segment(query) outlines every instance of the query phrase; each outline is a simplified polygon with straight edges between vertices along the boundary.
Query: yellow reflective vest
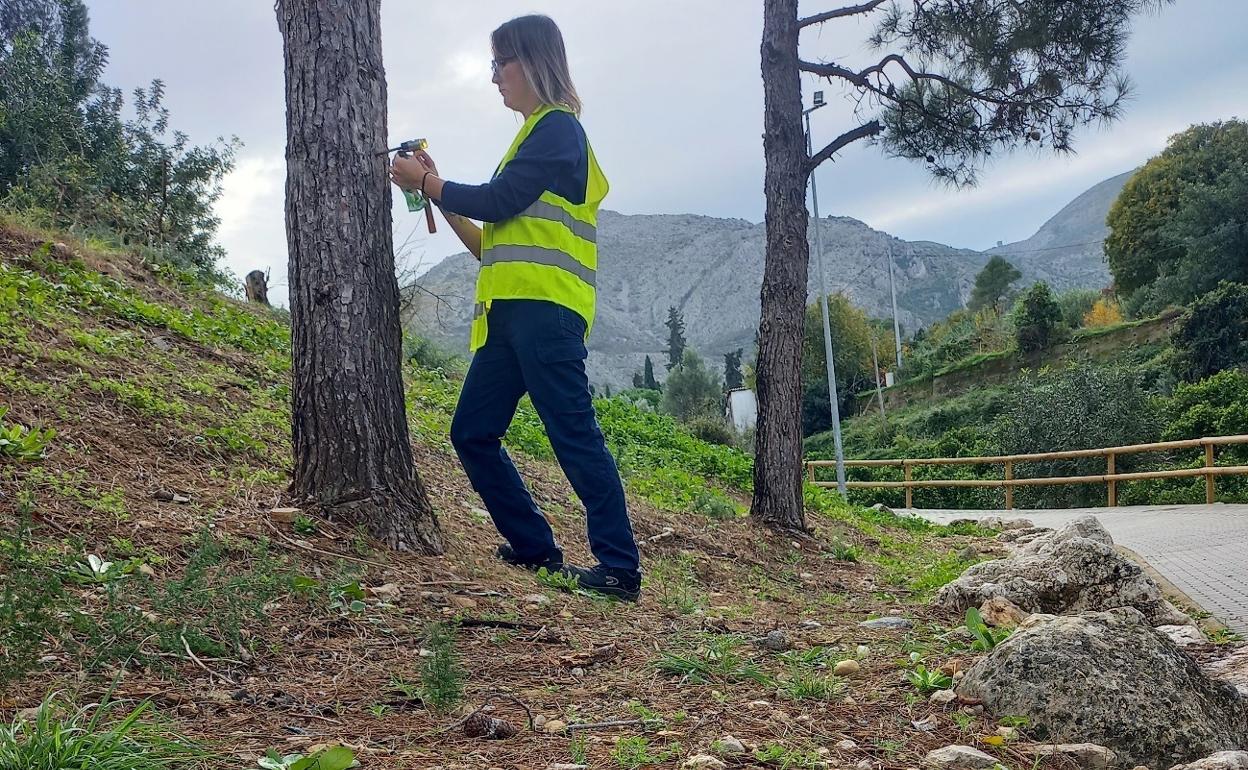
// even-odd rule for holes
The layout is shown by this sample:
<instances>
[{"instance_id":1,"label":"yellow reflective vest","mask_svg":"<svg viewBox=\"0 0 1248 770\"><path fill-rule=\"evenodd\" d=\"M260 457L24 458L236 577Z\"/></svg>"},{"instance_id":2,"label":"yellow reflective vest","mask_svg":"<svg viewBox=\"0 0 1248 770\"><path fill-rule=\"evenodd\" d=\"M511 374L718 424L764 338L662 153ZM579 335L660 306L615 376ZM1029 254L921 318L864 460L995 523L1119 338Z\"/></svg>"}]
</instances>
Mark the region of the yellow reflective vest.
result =
<instances>
[{"instance_id":1,"label":"yellow reflective vest","mask_svg":"<svg viewBox=\"0 0 1248 770\"><path fill-rule=\"evenodd\" d=\"M477 281L469 348L474 352L485 344L488 333L488 312L493 299L525 299L550 301L572 309L585 319L587 338L594 319L597 258L596 233L598 208L610 188L586 139L588 170L584 204L575 204L547 190L533 204L517 215L497 223L484 223L481 244L481 265ZM498 167L496 174L502 171L541 118L553 110L571 112L562 106L543 106L527 118Z\"/></svg>"}]
</instances>

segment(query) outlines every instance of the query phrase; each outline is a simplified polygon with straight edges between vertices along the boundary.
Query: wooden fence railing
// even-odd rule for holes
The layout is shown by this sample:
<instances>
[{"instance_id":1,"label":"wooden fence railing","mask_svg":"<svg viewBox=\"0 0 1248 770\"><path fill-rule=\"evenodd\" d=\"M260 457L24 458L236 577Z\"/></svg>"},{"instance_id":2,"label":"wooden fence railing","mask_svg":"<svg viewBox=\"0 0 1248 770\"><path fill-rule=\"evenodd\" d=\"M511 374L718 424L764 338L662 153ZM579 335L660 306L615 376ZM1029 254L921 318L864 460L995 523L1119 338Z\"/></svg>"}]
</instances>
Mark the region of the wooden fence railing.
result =
<instances>
[{"instance_id":1,"label":"wooden fence railing","mask_svg":"<svg viewBox=\"0 0 1248 770\"><path fill-rule=\"evenodd\" d=\"M1215 502L1215 478L1227 475L1248 475L1248 466L1219 466L1215 464L1215 447L1248 443L1248 435L1234 435L1093 449L997 456L883 460L845 460L845 467L902 467L904 481L847 481L848 488L905 488L905 507L913 508L913 489L918 488L957 487L988 487L1005 488L1005 508L1012 508L1015 487L1099 483L1107 484L1108 506L1117 505L1117 483L1125 481L1204 476L1207 503ZM1149 452L1175 450L1202 447L1204 451L1204 467L1155 471L1120 473L1116 471L1116 458L1122 455ZM1015 465L1019 463L1104 456L1106 460L1106 473L1092 475L1036 478L1015 478ZM913 479L913 469L918 466L961 465L986 465L1003 464L1003 479ZM821 487L836 487L836 482L816 481L816 468L836 465L834 460L812 460L805 463L809 481Z\"/></svg>"}]
</instances>

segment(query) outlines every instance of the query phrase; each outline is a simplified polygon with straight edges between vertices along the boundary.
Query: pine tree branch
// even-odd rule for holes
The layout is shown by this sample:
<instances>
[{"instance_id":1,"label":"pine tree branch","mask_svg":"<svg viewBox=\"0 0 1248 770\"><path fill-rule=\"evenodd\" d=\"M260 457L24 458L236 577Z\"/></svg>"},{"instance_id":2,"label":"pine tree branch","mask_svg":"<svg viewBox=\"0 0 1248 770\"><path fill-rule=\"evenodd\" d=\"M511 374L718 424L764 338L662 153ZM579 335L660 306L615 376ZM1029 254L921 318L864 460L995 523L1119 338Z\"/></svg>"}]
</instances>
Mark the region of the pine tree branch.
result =
<instances>
[{"instance_id":1,"label":"pine tree branch","mask_svg":"<svg viewBox=\"0 0 1248 770\"><path fill-rule=\"evenodd\" d=\"M868 87L869 84L865 76L852 70L833 63L821 63L811 62L799 59L798 64L799 70L811 73L821 77L838 77L849 81L858 87Z\"/></svg>"},{"instance_id":2,"label":"pine tree branch","mask_svg":"<svg viewBox=\"0 0 1248 770\"><path fill-rule=\"evenodd\" d=\"M844 133L835 139L810 158L807 163L807 174L812 173L821 163L830 158L833 154L854 142L880 133L884 129L878 120L874 120Z\"/></svg>"},{"instance_id":3,"label":"pine tree branch","mask_svg":"<svg viewBox=\"0 0 1248 770\"><path fill-rule=\"evenodd\" d=\"M878 63L861 71L858 75L865 81L871 74L880 73L891 63L897 63L912 80L932 80L943 84L949 88L972 98L998 104L1012 103L1012 100L1000 99L989 96L986 92L971 90L945 76L916 70L899 54L889 54Z\"/></svg>"},{"instance_id":4,"label":"pine tree branch","mask_svg":"<svg viewBox=\"0 0 1248 770\"><path fill-rule=\"evenodd\" d=\"M868 13L874 10L885 2L885 0L871 0L856 6L849 6L809 16L798 20L798 29L819 24L834 19Z\"/></svg>"}]
</instances>

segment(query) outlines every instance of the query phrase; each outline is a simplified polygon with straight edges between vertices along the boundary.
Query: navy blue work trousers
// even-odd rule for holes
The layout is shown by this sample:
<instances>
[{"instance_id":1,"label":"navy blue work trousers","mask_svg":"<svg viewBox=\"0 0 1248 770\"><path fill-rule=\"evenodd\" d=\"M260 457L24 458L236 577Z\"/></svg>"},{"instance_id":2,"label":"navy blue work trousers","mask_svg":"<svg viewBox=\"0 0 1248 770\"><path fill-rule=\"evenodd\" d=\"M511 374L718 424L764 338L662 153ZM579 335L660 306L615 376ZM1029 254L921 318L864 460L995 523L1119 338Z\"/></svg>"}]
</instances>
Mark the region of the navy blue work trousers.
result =
<instances>
[{"instance_id":1,"label":"navy blue work trousers","mask_svg":"<svg viewBox=\"0 0 1248 770\"><path fill-rule=\"evenodd\" d=\"M527 391L545 427L557 460L586 509L590 550L602 566L638 571L639 557L616 464L607 448L594 411L585 368L585 321L577 312L552 302L537 300L494 300L489 311L487 342L475 353L462 389L451 426L451 440L474 488L481 497L496 526L521 560L538 561L561 553L548 523L534 502L501 442L521 398Z\"/></svg>"}]
</instances>

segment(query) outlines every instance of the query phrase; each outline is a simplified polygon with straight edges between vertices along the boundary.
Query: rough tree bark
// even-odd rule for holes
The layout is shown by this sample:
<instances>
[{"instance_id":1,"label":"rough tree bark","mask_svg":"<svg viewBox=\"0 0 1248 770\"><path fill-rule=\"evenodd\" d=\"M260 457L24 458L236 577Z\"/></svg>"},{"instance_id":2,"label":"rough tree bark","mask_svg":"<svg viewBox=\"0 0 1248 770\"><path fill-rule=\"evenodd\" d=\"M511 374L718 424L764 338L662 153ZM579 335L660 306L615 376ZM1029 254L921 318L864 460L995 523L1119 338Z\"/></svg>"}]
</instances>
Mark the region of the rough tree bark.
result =
<instances>
[{"instance_id":1,"label":"rough tree bark","mask_svg":"<svg viewBox=\"0 0 1248 770\"><path fill-rule=\"evenodd\" d=\"M390 187L386 172L386 157L372 154L387 147L387 91L381 49L380 0L277 0L276 11L284 45L287 116L286 226L289 249L293 369L294 495L332 518L362 525L392 548L439 554L443 547L438 521L414 465L406 420L400 368L401 336L393 252Z\"/></svg>"},{"instance_id":2,"label":"rough tree bark","mask_svg":"<svg viewBox=\"0 0 1248 770\"><path fill-rule=\"evenodd\" d=\"M250 302L266 305L270 305L267 295L267 277L264 271L258 270L253 270L246 275L244 281L244 286L246 298Z\"/></svg>"},{"instance_id":3,"label":"rough tree bark","mask_svg":"<svg viewBox=\"0 0 1248 770\"><path fill-rule=\"evenodd\" d=\"M1076 127L1118 118L1129 86L1121 70L1131 15L1168 4L1173 0L1037 0L1033 2L968 3L963 0L869 0L799 18L797 0L765 0L761 61L765 102L766 250L757 372L758 414L752 515L763 524L786 531L806 528L802 499L799 371L809 251L806 236L809 221L804 202L807 177L823 162L856 141L871 138L892 155L925 163L934 177L955 185L975 184L977 171L997 149L1034 145L1068 153ZM808 157L801 124L800 71L843 85L854 104L855 120L868 118ZM803 61L799 55L799 31L831 21L876 14L879 21L869 41L880 57L860 70L834 61Z\"/></svg>"},{"instance_id":4,"label":"rough tree bark","mask_svg":"<svg viewBox=\"0 0 1248 770\"><path fill-rule=\"evenodd\" d=\"M805 312L809 254L805 197L807 157L801 119L801 84L795 56L798 34L797 0L769 0L765 5L761 53L765 106L764 133L766 216L766 246L756 381L758 396L756 443L768 451L756 453L754 468L754 493L751 514L764 525L778 529L805 529L802 497L801 390L800 375L802 328Z\"/></svg>"}]
</instances>

